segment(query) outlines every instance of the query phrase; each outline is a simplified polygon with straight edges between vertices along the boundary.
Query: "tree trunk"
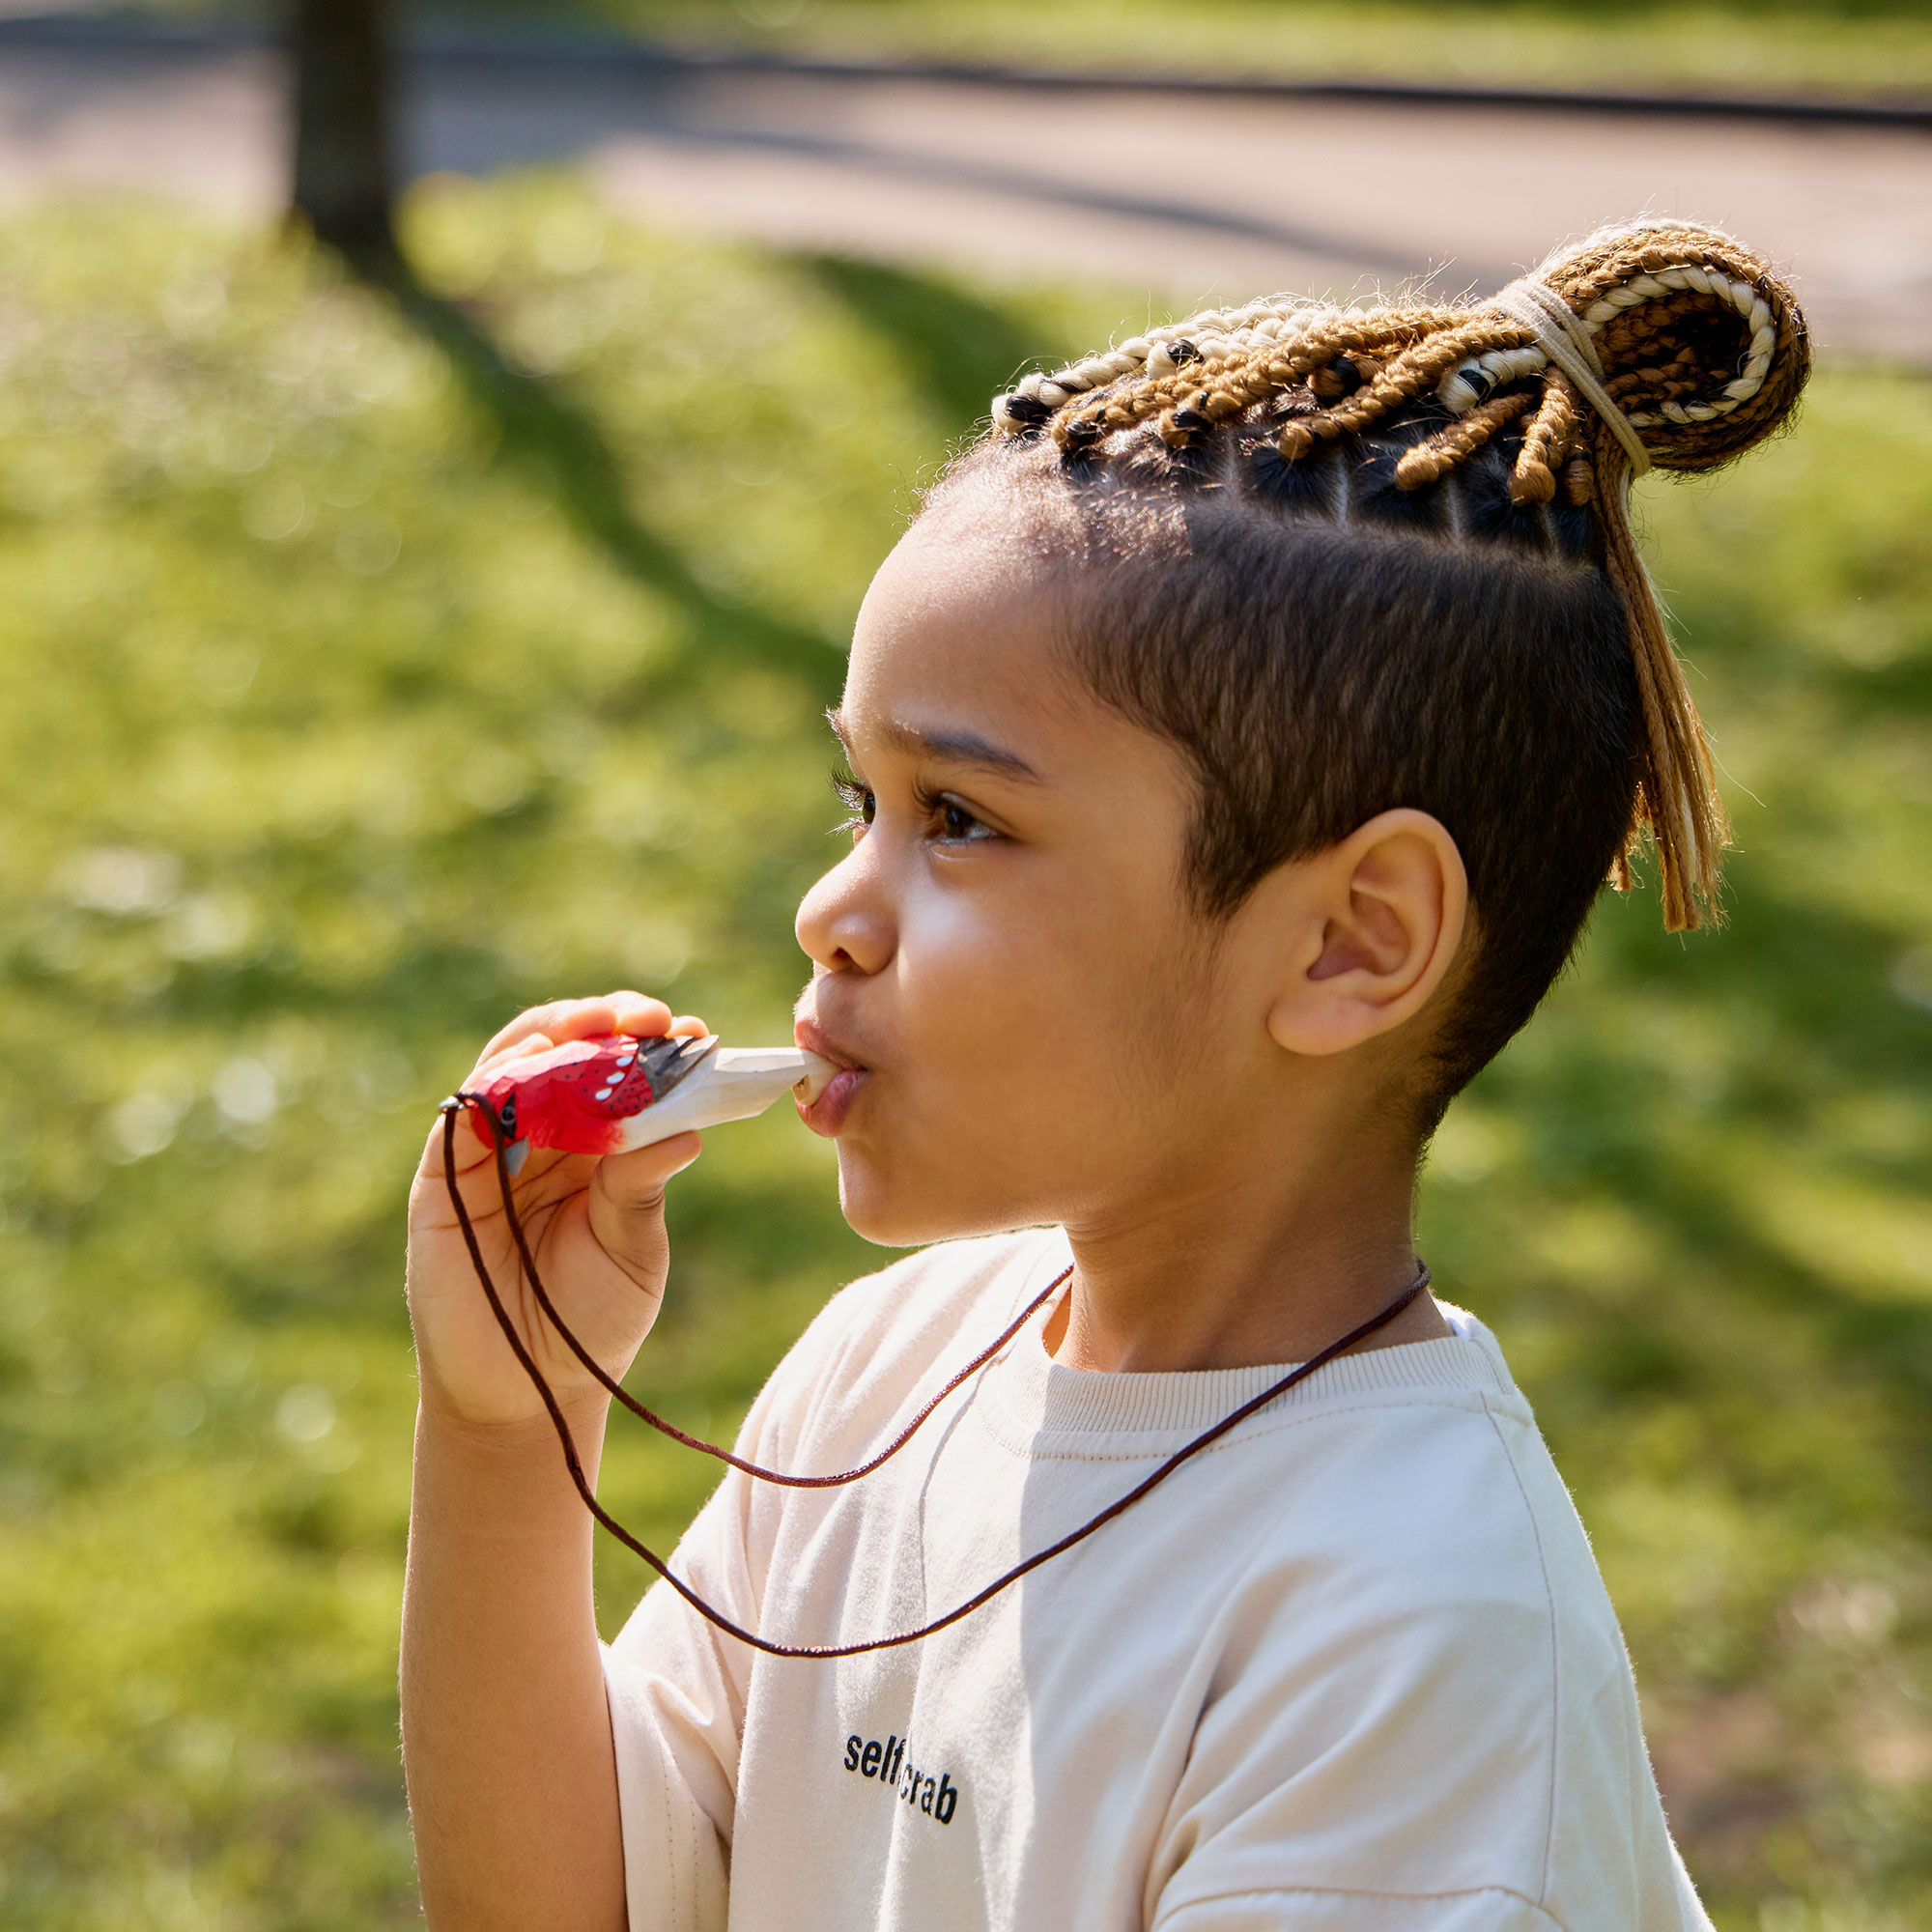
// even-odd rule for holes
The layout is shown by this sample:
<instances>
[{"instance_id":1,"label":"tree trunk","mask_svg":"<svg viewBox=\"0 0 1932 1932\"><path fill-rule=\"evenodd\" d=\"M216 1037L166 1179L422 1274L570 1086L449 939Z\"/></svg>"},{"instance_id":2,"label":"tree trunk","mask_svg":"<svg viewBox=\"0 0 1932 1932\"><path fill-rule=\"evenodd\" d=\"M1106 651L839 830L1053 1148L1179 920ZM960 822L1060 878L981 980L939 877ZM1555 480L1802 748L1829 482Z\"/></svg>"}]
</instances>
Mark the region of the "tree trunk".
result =
<instances>
[{"instance_id":1,"label":"tree trunk","mask_svg":"<svg viewBox=\"0 0 1932 1932\"><path fill-rule=\"evenodd\" d=\"M290 0L290 45L294 89L294 211L322 241L355 256L393 255L388 0Z\"/></svg>"}]
</instances>

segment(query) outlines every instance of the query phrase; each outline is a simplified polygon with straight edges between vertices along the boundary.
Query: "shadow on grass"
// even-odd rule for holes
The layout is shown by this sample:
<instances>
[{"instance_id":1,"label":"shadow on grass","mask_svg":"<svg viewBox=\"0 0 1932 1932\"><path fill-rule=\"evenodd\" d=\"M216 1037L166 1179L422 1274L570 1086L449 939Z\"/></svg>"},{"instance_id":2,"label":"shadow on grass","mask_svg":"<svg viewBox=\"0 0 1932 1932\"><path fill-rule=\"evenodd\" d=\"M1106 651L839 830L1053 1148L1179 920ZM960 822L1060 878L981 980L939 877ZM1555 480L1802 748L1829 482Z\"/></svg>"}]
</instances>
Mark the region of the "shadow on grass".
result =
<instances>
[{"instance_id":1,"label":"shadow on grass","mask_svg":"<svg viewBox=\"0 0 1932 1932\"><path fill-rule=\"evenodd\" d=\"M930 401L944 420L949 441L956 440L988 415L991 399L1041 355L1043 345L1009 314L944 281L882 264L840 255L810 254L798 257L800 266L836 298L895 356L912 386Z\"/></svg>"},{"instance_id":2,"label":"shadow on grass","mask_svg":"<svg viewBox=\"0 0 1932 1932\"><path fill-rule=\"evenodd\" d=\"M353 273L389 298L402 318L440 351L473 405L497 428L502 459L554 484L561 509L577 531L632 580L671 600L690 616L699 651L802 676L828 701L836 697L843 673L843 651L831 639L772 613L724 599L705 584L676 549L649 529L632 509L622 466L590 412L557 386L514 366L472 306L437 296L423 287L406 260L386 251L356 251L344 257ZM992 396L1036 359L1042 346L1011 314L938 278L842 255L803 255L799 264L898 360L911 386L932 406L952 445L986 417Z\"/></svg>"},{"instance_id":3,"label":"shadow on grass","mask_svg":"<svg viewBox=\"0 0 1932 1932\"><path fill-rule=\"evenodd\" d=\"M728 601L704 584L678 551L648 529L632 509L621 465L592 415L555 386L514 367L472 308L426 291L405 260L387 252L367 252L344 257L359 279L389 297L402 318L440 350L471 402L497 429L501 459L555 485L559 506L575 529L629 578L675 603L692 621L696 649L713 657L769 668L805 679L827 702L836 697L843 673L843 651L829 639L768 612Z\"/></svg>"}]
</instances>

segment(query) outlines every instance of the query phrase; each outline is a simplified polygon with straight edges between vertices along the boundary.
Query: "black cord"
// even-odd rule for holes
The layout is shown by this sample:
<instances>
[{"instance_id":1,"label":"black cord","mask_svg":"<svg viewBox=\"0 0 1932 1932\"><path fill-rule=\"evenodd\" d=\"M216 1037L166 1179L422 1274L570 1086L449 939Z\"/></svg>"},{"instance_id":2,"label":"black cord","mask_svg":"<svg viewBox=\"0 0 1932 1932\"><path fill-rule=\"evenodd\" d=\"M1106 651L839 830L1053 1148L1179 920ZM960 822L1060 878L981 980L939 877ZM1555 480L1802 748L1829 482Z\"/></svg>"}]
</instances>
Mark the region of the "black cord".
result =
<instances>
[{"instance_id":1,"label":"black cord","mask_svg":"<svg viewBox=\"0 0 1932 1932\"><path fill-rule=\"evenodd\" d=\"M1003 1350L1064 1282L1065 1273L1049 1284L990 1345L953 1376L913 1417L897 1437L868 1461L838 1474L804 1476L770 1470L743 1459L721 1446L691 1435L637 1400L605 1371L563 1320L544 1287L512 1199L506 1149L515 1132L478 1095L463 1093L454 1097L482 1115L489 1125L506 1219L535 1300L560 1339L605 1391L635 1415L672 1440L721 1461L752 1478L781 1487L815 1489L840 1487L872 1472L904 1446L946 1399Z\"/></svg>"},{"instance_id":2,"label":"black cord","mask_svg":"<svg viewBox=\"0 0 1932 1932\"><path fill-rule=\"evenodd\" d=\"M799 1479L768 1472L672 1429L623 1394L562 1324L537 1274L514 1201L500 1121L481 1096L462 1091L442 1104L444 1175L449 1197L480 1286L512 1351L537 1390L562 1447L571 1481L591 1516L713 1626L766 1655L781 1658L837 1659L909 1645L959 1622L1026 1575L1078 1544L1130 1508L1187 1462L1257 1411L1402 1314L1429 1286L1429 1269L1419 1262L1416 1280L1389 1305L1191 1439L1133 1489L1069 1534L1014 1566L953 1609L929 1623L881 1638L843 1645L785 1645L757 1635L713 1607L601 1506L586 1480L563 1411L498 1295L484 1260L458 1182L455 1151L456 1122L465 1108L476 1113L488 1126L506 1220L540 1309L601 1384L655 1425L757 1479L802 1487L848 1482L877 1466L903 1445L942 1400L996 1352L1070 1274L1070 1267L1046 1288L996 1342L943 1389L885 1451L858 1468L834 1478Z\"/></svg>"}]
</instances>

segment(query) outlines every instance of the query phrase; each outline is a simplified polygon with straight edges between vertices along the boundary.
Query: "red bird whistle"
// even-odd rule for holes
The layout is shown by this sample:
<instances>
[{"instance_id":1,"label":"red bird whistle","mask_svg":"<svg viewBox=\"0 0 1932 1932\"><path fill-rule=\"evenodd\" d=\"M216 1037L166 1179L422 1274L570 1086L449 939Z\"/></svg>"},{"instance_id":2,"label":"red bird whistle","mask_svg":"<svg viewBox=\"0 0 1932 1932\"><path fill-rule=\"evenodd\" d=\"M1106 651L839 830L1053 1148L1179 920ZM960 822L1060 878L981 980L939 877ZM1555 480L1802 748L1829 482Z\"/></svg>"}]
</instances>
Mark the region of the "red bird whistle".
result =
<instances>
[{"instance_id":1,"label":"red bird whistle","mask_svg":"<svg viewBox=\"0 0 1932 1932\"><path fill-rule=\"evenodd\" d=\"M530 1145L598 1156L631 1151L676 1135L761 1114L790 1089L809 1104L837 1070L827 1061L797 1048L723 1049L715 1037L640 1038L618 1035L572 1041L510 1064L479 1089L508 1141L512 1172L521 1166Z\"/></svg>"}]
</instances>

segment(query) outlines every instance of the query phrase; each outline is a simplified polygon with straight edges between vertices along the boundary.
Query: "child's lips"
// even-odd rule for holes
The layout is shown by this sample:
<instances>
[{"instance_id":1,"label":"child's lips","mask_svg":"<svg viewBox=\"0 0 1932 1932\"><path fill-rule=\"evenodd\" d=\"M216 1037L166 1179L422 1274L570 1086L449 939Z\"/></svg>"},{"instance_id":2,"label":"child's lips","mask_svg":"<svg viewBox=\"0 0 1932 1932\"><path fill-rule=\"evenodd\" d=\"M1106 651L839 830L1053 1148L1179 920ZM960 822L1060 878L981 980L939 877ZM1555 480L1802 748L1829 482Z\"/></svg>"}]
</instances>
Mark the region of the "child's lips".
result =
<instances>
[{"instance_id":1,"label":"child's lips","mask_svg":"<svg viewBox=\"0 0 1932 1932\"><path fill-rule=\"evenodd\" d=\"M833 1139L839 1133L860 1091L869 1078L868 1069L841 1066L810 1103L801 1099L797 1104L800 1119L813 1132Z\"/></svg>"},{"instance_id":2,"label":"child's lips","mask_svg":"<svg viewBox=\"0 0 1932 1932\"><path fill-rule=\"evenodd\" d=\"M800 1119L814 1132L829 1138L838 1135L870 1070L825 1034L815 1020L800 1015L795 1022L795 1044L831 1065L830 1078L812 1078L794 1091Z\"/></svg>"}]
</instances>

